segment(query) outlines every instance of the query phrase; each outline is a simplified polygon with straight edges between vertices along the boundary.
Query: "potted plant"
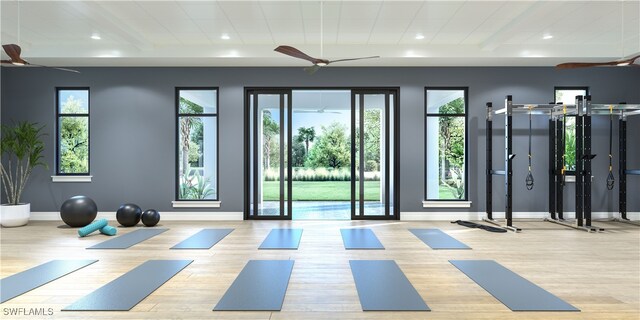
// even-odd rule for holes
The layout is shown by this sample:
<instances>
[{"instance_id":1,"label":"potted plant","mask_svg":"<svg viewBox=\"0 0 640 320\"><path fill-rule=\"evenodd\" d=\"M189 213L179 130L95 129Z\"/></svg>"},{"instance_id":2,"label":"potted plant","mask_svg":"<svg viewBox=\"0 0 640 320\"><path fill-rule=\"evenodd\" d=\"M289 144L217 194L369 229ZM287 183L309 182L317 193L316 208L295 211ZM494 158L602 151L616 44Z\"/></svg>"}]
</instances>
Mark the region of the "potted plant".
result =
<instances>
[{"instance_id":1,"label":"potted plant","mask_svg":"<svg viewBox=\"0 0 640 320\"><path fill-rule=\"evenodd\" d=\"M2 204L0 214L0 224L5 227L14 227L26 225L30 217L30 204L20 202L23 191L34 168L38 166L42 166L46 168L47 166L42 160L42 154L44 147L44 142L40 139L45 135L41 132L44 126L38 127L36 123L21 122L11 126L2 126L0 141L0 153L2 157L2 161L0 161L0 171L3 188L8 203Z\"/></svg>"}]
</instances>

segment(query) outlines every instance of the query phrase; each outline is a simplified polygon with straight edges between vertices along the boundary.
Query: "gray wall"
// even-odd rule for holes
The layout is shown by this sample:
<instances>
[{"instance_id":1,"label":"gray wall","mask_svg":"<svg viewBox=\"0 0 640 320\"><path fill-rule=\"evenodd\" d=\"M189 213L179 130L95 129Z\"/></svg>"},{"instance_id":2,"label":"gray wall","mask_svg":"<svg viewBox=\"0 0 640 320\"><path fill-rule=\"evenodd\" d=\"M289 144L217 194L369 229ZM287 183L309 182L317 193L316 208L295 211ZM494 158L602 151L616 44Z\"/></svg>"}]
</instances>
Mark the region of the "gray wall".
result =
<instances>
[{"instance_id":1,"label":"gray wall","mask_svg":"<svg viewBox=\"0 0 640 320\"><path fill-rule=\"evenodd\" d=\"M557 71L552 68L326 68L311 77L298 68L79 68L81 75L39 68L2 68L2 124L22 119L47 124L48 139L45 152L49 170L37 169L22 199L32 203L32 211L57 211L64 199L76 194L85 194L95 198L101 211L113 211L123 202L135 202L144 208L153 207L164 211L173 210L175 163L174 94L176 86L218 86L220 90L220 158L219 197L223 205L216 211L243 211L243 87L277 86L334 87L355 87L378 86L400 87L400 184L401 212L427 211L421 205L424 193L424 86L469 86L469 196L473 204L471 212L484 211L485 103L491 101L498 106L503 105L505 95L514 95L514 103L546 103L553 99L554 86L590 86L594 103L619 102L640 102L640 68L599 68ZM54 118L56 86L91 86L91 183L52 183L50 177L54 170ZM532 192L525 189L527 138L527 120L525 115L515 121L514 151L518 154L514 168L514 211L542 212L547 210L547 118L539 117L534 119L534 170L537 185ZM607 164L608 118L600 117L593 120L594 150L598 155L594 162L593 211L614 211L617 207L617 191L607 192L605 185ZM629 167L640 168L640 149L637 145L640 120L639 116L629 122ZM500 126L501 118L497 118L494 127L494 153L496 169L501 166L503 144ZM640 199L634 197L640 185L639 178L632 177L629 182L629 211L639 211ZM494 205L495 211L501 211L503 186L496 177ZM567 196L566 210L573 211L573 198ZM617 122L614 140L617 149Z\"/></svg>"}]
</instances>

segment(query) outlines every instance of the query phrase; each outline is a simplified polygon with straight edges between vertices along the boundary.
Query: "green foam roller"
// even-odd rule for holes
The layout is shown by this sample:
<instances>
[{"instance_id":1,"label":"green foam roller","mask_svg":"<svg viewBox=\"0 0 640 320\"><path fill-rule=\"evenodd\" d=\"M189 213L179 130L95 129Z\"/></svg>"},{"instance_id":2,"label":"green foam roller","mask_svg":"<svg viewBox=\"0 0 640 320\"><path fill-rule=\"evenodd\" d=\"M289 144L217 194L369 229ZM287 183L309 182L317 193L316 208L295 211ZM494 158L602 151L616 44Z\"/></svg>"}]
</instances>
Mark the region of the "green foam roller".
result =
<instances>
[{"instance_id":1,"label":"green foam roller","mask_svg":"<svg viewBox=\"0 0 640 320\"><path fill-rule=\"evenodd\" d=\"M103 227L100 230L101 233L107 235L112 236L116 234L117 233L117 229L116 228L112 226L107 225Z\"/></svg>"},{"instance_id":2,"label":"green foam roller","mask_svg":"<svg viewBox=\"0 0 640 320\"><path fill-rule=\"evenodd\" d=\"M95 221L88 225L78 230L78 233L80 237L84 237L95 231L99 230L104 227L107 226L108 222L106 219L101 219Z\"/></svg>"}]
</instances>

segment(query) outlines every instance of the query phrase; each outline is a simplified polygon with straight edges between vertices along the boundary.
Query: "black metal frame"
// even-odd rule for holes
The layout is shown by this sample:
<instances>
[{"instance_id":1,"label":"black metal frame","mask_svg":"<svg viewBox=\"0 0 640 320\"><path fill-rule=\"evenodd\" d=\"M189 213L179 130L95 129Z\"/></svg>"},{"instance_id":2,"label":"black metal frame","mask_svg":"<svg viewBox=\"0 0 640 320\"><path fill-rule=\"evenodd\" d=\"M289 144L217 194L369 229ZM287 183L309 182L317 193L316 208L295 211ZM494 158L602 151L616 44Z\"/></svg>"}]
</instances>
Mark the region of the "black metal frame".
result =
<instances>
[{"instance_id":1,"label":"black metal frame","mask_svg":"<svg viewBox=\"0 0 640 320\"><path fill-rule=\"evenodd\" d=\"M91 108L90 104L91 100L91 96L90 87L56 87L55 102L55 114L56 118L55 131L55 174L61 176L85 176L90 175L91 161L91 133L90 126L91 118L90 116ZM66 118L69 117L76 117L80 118L87 117L87 140L88 146L87 172L79 173L66 173L60 172L60 122L61 118ZM69 114L61 113L60 110L61 105L59 99L60 91L66 91L71 90L77 91L82 90L87 90L87 113L77 114Z\"/></svg>"},{"instance_id":2,"label":"black metal frame","mask_svg":"<svg viewBox=\"0 0 640 320\"><path fill-rule=\"evenodd\" d=\"M513 225L513 209L512 200L513 188L512 177L513 173L512 162L516 155L512 153L512 96L508 95L505 99L505 108L504 119L505 131L504 136L505 142L504 171L500 170L493 170L492 165L492 146L492 134L493 108L492 103L487 103L487 107L486 128L487 132L486 137L486 189L487 193L486 200L486 216L483 220L490 223L511 231L518 232L522 230ZM499 175L504 176L505 190L505 225L503 225L492 217L492 191L493 185L492 183L493 175Z\"/></svg>"},{"instance_id":3,"label":"black metal frame","mask_svg":"<svg viewBox=\"0 0 640 320\"><path fill-rule=\"evenodd\" d=\"M251 95L257 93L289 92L289 106L288 113L292 112L293 107L291 102L293 90L350 90L352 95L352 137L354 137L353 131L355 118L354 113L354 92L363 93L385 93L394 96L393 113L394 119L394 132L393 137L394 141L393 168L393 183L396 188L393 197L393 213L389 212L389 188L390 181L386 178L386 207L384 216L362 216L355 219L381 220L388 219L400 219L400 196L397 188L400 182L399 173L400 166L398 159L400 146L399 121L399 115L400 87L394 87L244 87L245 104L244 115L244 183L244 219L283 220L282 216L260 216L249 214L251 203L249 188L251 188L251 159L249 159L250 145L251 120L249 112ZM292 179L288 179L288 216L284 219L292 219L291 196L292 189L291 184ZM352 179L352 220L354 217L355 179ZM389 126L388 117L386 117L387 145L386 152L389 157ZM254 203L257 203L257 193L254 189ZM289 143L292 138L292 132L288 129ZM386 169L389 173L389 161L386 161ZM257 176L257 166L254 166L254 176ZM355 147L352 142L352 155L355 151ZM291 148L289 148L289 159L291 159ZM290 165L289 170L289 177L292 177ZM257 101L254 101L254 106L257 106ZM254 108L254 113L257 113L257 108ZM352 163L356 158L352 156ZM352 177L354 176L352 164ZM258 141L255 136L253 141ZM253 133L257 137L257 132ZM389 101L387 97L386 104Z\"/></svg>"},{"instance_id":4,"label":"black metal frame","mask_svg":"<svg viewBox=\"0 0 640 320\"><path fill-rule=\"evenodd\" d=\"M219 87L175 87L175 165L175 192L174 196L176 201L219 201L220 190L219 179L220 162L219 161L219 143L220 139L219 130L220 125L219 120L220 107L219 100ZM216 178L216 197L213 199L179 199L180 178L179 176L180 166L179 155L180 149L179 145L180 135L180 117L214 117L216 120ZM180 113L180 109L179 100L181 91L205 91L208 90L216 91L216 114L211 113L193 114Z\"/></svg>"},{"instance_id":5,"label":"black metal frame","mask_svg":"<svg viewBox=\"0 0 640 320\"><path fill-rule=\"evenodd\" d=\"M364 89L351 89L351 109L352 113L351 124L351 150L352 154L351 161L351 220L382 220L399 219L398 193L397 190L398 173L395 169L398 165L398 125L398 114L399 90L395 88L389 89L368 88ZM388 177L385 180L385 212L384 216L374 215L366 215L364 208L364 158L362 154L359 157L360 176L359 183L359 188L356 187L355 141L356 133L355 112L359 111L359 122L358 126L360 135L359 144L359 149L361 154L364 149L364 113L365 109L364 100L364 96L371 94L385 94L385 118L385 173ZM389 153L391 133L389 129L390 103L391 96L393 96L394 114L393 112L394 130L396 131L394 135L394 152L393 156L394 168L394 173L393 177L396 188L394 194L394 212L390 212L390 181L389 177L390 169L389 161L391 154ZM356 189L358 189L359 213L357 216L356 212L355 199ZM356 98L358 98L358 106L360 110L355 110L356 104Z\"/></svg>"},{"instance_id":6,"label":"black metal frame","mask_svg":"<svg viewBox=\"0 0 640 320\"><path fill-rule=\"evenodd\" d=\"M468 95L469 87L425 87L424 94L424 112L425 116L424 125L424 139L425 143L424 152L424 163L427 164L427 150L426 146L427 136L427 121L429 117L463 117L465 121L465 125L464 142L465 142L464 149L465 154L464 157L464 177L465 193L463 199L429 199L427 196L427 169L425 165L424 190L424 199L428 201L468 201L468 150ZM427 92L431 90L434 91L443 91L460 90L464 92L465 110L465 114L450 114L428 113L427 108L428 103L427 98Z\"/></svg>"}]
</instances>

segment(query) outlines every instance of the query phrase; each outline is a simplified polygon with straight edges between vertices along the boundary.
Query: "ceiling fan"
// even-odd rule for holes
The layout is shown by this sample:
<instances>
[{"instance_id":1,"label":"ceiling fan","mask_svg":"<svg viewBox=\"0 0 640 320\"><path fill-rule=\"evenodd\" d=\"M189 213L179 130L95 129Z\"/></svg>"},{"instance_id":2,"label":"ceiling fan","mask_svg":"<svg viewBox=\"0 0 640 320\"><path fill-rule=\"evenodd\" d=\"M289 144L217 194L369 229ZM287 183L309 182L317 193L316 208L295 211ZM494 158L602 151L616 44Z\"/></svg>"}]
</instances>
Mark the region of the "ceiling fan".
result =
<instances>
[{"instance_id":1,"label":"ceiling fan","mask_svg":"<svg viewBox=\"0 0 640 320\"><path fill-rule=\"evenodd\" d=\"M330 60L318 58L314 58L291 46L281 45L274 49L274 51L282 53L289 56L297 58L306 60L312 63L313 65L304 69L306 71L310 74L312 74L319 70L319 68L326 66L332 63L338 62L358 60L367 59L379 58L379 56L374 56L354 58L340 59L334 60Z\"/></svg>"},{"instance_id":2,"label":"ceiling fan","mask_svg":"<svg viewBox=\"0 0 640 320\"><path fill-rule=\"evenodd\" d=\"M293 110L294 113L332 113L339 114L342 112L334 111L326 111L326 108L328 107L323 107L317 110Z\"/></svg>"},{"instance_id":3,"label":"ceiling fan","mask_svg":"<svg viewBox=\"0 0 640 320\"><path fill-rule=\"evenodd\" d=\"M11 64L17 66L24 66L28 65L38 67L43 67L55 69L69 72L80 73L79 71L65 68L55 67L33 64L28 62L20 57L21 51L20 45L12 44L6 44L1 46L5 52L9 56L10 60L1 60L0 63L5 64Z\"/></svg>"},{"instance_id":4,"label":"ceiling fan","mask_svg":"<svg viewBox=\"0 0 640 320\"><path fill-rule=\"evenodd\" d=\"M612 61L604 62L596 62L592 63L578 62L572 62L564 63L556 65L556 68L561 69L581 68L586 67L610 66L631 66L640 67L640 64L636 64L635 61L640 59L640 55L636 55L636 56L626 59Z\"/></svg>"},{"instance_id":5,"label":"ceiling fan","mask_svg":"<svg viewBox=\"0 0 640 320\"><path fill-rule=\"evenodd\" d=\"M359 60L367 59L380 58L379 56L374 56L354 58L341 59L333 60L329 60L321 58L314 58L291 46L281 45L274 49L274 51L296 58L306 60L312 63L312 66L303 69L308 73L313 74L316 72L322 67L327 66L332 63L339 62ZM323 38L324 40L323 31L323 1L320 1L320 56L323 56Z\"/></svg>"}]
</instances>

